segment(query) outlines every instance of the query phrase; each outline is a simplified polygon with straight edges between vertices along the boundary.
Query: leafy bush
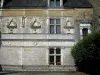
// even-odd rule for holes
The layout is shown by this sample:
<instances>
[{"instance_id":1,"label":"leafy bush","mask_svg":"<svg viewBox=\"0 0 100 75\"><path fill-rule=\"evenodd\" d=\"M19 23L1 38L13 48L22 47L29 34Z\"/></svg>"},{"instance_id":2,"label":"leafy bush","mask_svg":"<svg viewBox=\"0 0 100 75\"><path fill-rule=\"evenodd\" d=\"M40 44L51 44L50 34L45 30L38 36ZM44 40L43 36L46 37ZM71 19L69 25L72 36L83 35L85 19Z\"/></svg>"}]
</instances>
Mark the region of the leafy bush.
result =
<instances>
[{"instance_id":1,"label":"leafy bush","mask_svg":"<svg viewBox=\"0 0 100 75\"><path fill-rule=\"evenodd\" d=\"M77 69L80 71L88 73L92 75L97 75L96 73L99 73L98 75L100 75L100 36L100 31L96 31L98 32L95 32L85 37L76 44L72 49L71 53L74 58Z\"/></svg>"}]
</instances>

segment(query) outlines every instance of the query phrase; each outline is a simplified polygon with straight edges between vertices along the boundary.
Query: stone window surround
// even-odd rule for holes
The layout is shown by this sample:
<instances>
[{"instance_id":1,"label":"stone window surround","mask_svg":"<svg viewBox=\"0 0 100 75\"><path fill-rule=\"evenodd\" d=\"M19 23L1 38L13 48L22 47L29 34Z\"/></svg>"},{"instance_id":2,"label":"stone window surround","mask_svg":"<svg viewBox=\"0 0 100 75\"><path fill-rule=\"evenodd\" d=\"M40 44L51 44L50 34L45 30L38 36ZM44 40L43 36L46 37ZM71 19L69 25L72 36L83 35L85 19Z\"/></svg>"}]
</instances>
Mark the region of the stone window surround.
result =
<instances>
[{"instance_id":1,"label":"stone window surround","mask_svg":"<svg viewBox=\"0 0 100 75\"><path fill-rule=\"evenodd\" d=\"M48 28L49 27L48 31L49 29L49 34L61 34L61 18L57 18L53 17L51 18L50 17L48 22L49 24ZM50 25L54 25L54 33L50 33ZM60 33L56 33L56 25L60 25ZM54 19L54 24L50 24L50 18L51 19ZM56 24L56 20L59 19L60 21L60 23L58 24Z\"/></svg>"},{"instance_id":2,"label":"stone window surround","mask_svg":"<svg viewBox=\"0 0 100 75\"><path fill-rule=\"evenodd\" d=\"M85 28L89 29L88 30L88 34L92 33L91 32L91 25L89 24L84 24L80 23L80 37L82 40L83 36L82 30Z\"/></svg>"},{"instance_id":3,"label":"stone window surround","mask_svg":"<svg viewBox=\"0 0 100 75\"><path fill-rule=\"evenodd\" d=\"M58 66L56 60L56 56L60 56L60 64L58 65L61 65L61 55L62 57L61 52L61 48L60 47L50 47L49 50L49 54L48 52L49 56L48 59L51 59L50 58L50 56L54 56L54 65L57 66ZM54 49L54 54L50 54L50 49ZM57 55L56 50L57 48L60 49L60 53L58 54ZM50 60L48 60L48 62L51 67ZM52 63L52 65L53 65L53 64Z\"/></svg>"}]
</instances>

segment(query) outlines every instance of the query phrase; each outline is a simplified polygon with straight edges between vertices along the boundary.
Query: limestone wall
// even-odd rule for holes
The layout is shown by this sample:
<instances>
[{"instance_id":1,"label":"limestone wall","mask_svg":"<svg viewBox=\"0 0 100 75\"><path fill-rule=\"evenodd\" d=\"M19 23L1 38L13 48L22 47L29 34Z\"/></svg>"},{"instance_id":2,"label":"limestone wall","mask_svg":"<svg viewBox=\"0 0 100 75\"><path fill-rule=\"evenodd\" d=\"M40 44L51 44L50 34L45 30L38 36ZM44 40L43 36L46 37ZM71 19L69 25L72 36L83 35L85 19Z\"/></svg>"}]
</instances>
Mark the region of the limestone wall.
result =
<instances>
[{"instance_id":1,"label":"limestone wall","mask_svg":"<svg viewBox=\"0 0 100 75\"><path fill-rule=\"evenodd\" d=\"M15 69L16 71L19 67L20 68L19 70L24 68L26 70L31 68L32 71L37 68L41 70L44 68L48 70L60 70L67 71L71 69L71 70L75 70L74 62L70 52L74 44L79 40L80 36L80 31L79 27L80 23L78 20L86 19L91 20L92 10L93 9L59 9L61 10L55 9L57 10L49 9L51 10L37 9L39 10L34 9L30 10L31 9L22 9L24 10L18 9L4 9L2 13L1 21L0 26L1 24L1 30L2 34L1 39L2 41L0 53L0 64L4 65L3 66L3 69L6 70L10 69L11 70ZM52 66L49 65L49 48L52 47L60 47L61 49L61 65L59 66L56 65ZM60 22L61 28L61 34L50 34L49 29L49 19L52 18L59 18L61 23ZM30 66L32 67L29 67ZM35 66L37 67L34 67Z\"/></svg>"},{"instance_id":2,"label":"limestone wall","mask_svg":"<svg viewBox=\"0 0 100 75\"><path fill-rule=\"evenodd\" d=\"M2 66L3 70L7 70L10 71L8 70L23 71L25 70L30 71L51 71L49 70L56 71L74 71L75 69L74 64L75 66L74 61L70 53L70 50L72 49L65 47L61 47L61 65L57 66L50 66L49 63L49 57L48 53L49 53L48 47L37 47L39 48L35 47L23 47L25 48L21 47L1 47L0 56L0 61L1 59L0 63L2 63Z\"/></svg>"}]
</instances>

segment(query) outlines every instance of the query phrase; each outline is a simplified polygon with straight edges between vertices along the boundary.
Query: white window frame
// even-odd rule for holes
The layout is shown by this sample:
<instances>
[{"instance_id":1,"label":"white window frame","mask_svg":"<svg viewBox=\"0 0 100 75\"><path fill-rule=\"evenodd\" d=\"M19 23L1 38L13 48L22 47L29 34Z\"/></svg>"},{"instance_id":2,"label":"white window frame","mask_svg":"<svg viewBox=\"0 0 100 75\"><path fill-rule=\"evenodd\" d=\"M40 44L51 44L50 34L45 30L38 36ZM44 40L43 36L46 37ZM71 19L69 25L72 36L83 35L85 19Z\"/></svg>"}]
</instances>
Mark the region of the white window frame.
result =
<instances>
[{"instance_id":1,"label":"white window frame","mask_svg":"<svg viewBox=\"0 0 100 75\"><path fill-rule=\"evenodd\" d=\"M88 30L88 34L92 33L91 32L91 24L84 24L80 23L80 38L83 39L83 34L82 30L85 28L89 29Z\"/></svg>"},{"instance_id":2,"label":"white window frame","mask_svg":"<svg viewBox=\"0 0 100 75\"><path fill-rule=\"evenodd\" d=\"M60 66L62 64L61 61L62 60L61 55L61 48L59 46L60 52L60 54L56 54L56 49L59 47L55 48L57 47L54 48L55 47L50 47L49 50L50 53L50 48L53 48L54 49L54 54L47 53L49 54L49 63L48 61L49 65L51 65L50 62L50 56L54 56L54 63L53 67L54 65L58 66L56 63L56 56L60 56Z\"/></svg>"},{"instance_id":3,"label":"white window frame","mask_svg":"<svg viewBox=\"0 0 100 75\"><path fill-rule=\"evenodd\" d=\"M61 18L49 18L49 34L61 34ZM54 33L50 33L50 25L54 25ZM60 33L57 33L56 30L56 25L60 25ZM50 24L50 19L53 19L54 20L54 24ZM56 24L56 20L59 19L60 20L60 24Z\"/></svg>"}]
</instances>

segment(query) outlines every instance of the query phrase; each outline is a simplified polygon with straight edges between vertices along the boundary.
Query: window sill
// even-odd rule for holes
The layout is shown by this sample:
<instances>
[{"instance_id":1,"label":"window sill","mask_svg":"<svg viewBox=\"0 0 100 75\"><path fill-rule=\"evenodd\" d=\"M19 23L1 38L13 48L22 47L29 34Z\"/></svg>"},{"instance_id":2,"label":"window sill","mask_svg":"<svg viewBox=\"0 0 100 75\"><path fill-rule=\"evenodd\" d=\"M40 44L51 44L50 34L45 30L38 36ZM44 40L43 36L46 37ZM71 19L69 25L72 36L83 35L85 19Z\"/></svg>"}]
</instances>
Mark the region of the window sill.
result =
<instances>
[{"instance_id":1,"label":"window sill","mask_svg":"<svg viewBox=\"0 0 100 75\"><path fill-rule=\"evenodd\" d=\"M62 67L62 65L47 65L50 67Z\"/></svg>"},{"instance_id":2,"label":"window sill","mask_svg":"<svg viewBox=\"0 0 100 75\"><path fill-rule=\"evenodd\" d=\"M53 7L49 6L48 9L62 9L64 7L60 6L53 6L55 7L51 6Z\"/></svg>"}]
</instances>

